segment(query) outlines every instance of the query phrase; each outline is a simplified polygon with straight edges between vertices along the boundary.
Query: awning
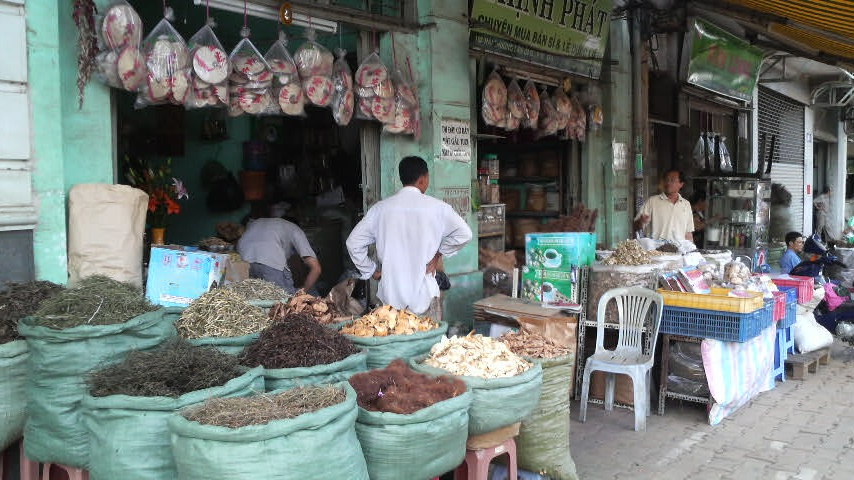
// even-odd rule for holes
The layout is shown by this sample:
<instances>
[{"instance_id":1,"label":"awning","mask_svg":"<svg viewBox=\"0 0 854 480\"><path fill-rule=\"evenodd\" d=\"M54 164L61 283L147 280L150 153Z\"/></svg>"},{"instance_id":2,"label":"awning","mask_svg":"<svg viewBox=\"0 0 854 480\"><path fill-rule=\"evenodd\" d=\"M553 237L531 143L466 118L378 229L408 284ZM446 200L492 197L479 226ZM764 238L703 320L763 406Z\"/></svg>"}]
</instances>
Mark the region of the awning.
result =
<instances>
[{"instance_id":1,"label":"awning","mask_svg":"<svg viewBox=\"0 0 854 480\"><path fill-rule=\"evenodd\" d=\"M716 4L727 3L734 7L734 13L738 16L745 14L750 15L752 22L763 26L764 34L777 41L787 43L808 53L820 61L830 60L854 66L854 0L724 0Z\"/></svg>"}]
</instances>

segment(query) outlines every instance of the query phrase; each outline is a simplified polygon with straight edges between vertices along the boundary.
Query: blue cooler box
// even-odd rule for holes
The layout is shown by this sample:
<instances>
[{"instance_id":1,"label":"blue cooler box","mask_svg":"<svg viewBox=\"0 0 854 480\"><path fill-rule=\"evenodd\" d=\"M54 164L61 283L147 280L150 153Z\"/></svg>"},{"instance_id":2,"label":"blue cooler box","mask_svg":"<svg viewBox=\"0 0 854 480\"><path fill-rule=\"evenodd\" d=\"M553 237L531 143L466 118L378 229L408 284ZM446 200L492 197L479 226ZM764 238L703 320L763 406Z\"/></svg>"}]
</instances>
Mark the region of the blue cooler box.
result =
<instances>
[{"instance_id":1,"label":"blue cooler box","mask_svg":"<svg viewBox=\"0 0 854 480\"><path fill-rule=\"evenodd\" d=\"M228 260L228 255L199 251L188 251L181 247L168 248L160 247L152 247L151 251L146 288L146 296L154 305L186 307L194 300L211 289L222 285Z\"/></svg>"}]
</instances>

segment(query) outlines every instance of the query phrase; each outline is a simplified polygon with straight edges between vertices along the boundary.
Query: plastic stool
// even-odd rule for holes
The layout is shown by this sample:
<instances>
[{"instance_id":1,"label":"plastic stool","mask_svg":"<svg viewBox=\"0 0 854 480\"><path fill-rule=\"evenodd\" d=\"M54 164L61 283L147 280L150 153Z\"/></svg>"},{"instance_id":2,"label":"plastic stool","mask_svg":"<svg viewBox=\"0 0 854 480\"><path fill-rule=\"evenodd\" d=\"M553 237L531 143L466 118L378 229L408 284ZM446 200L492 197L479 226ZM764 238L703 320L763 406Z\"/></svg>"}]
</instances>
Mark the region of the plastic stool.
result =
<instances>
[{"instance_id":1,"label":"plastic stool","mask_svg":"<svg viewBox=\"0 0 854 480\"><path fill-rule=\"evenodd\" d=\"M39 480L39 463L26 458L23 440L19 444L20 453L19 457L20 469L20 480Z\"/></svg>"},{"instance_id":2,"label":"plastic stool","mask_svg":"<svg viewBox=\"0 0 854 480\"><path fill-rule=\"evenodd\" d=\"M467 450L464 462L455 471L454 480L488 480L489 470L489 465L494 458L503 454L507 454L509 458L509 480L517 480L517 468L516 447L514 438L510 438L499 445L491 448L476 450Z\"/></svg>"},{"instance_id":3,"label":"plastic stool","mask_svg":"<svg viewBox=\"0 0 854 480\"><path fill-rule=\"evenodd\" d=\"M785 374L785 361L788 356L788 353L786 343L786 329L777 329L776 332L775 351L774 358L774 368L772 371L772 377L777 380L784 382L786 381Z\"/></svg>"},{"instance_id":4,"label":"plastic stool","mask_svg":"<svg viewBox=\"0 0 854 480\"><path fill-rule=\"evenodd\" d=\"M793 331L793 327L790 326L785 329L778 329L778 333L781 330L784 332L784 343L786 350L788 354L795 354L794 345Z\"/></svg>"},{"instance_id":5,"label":"plastic stool","mask_svg":"<svg viewBox=\"0 0 854 480\"><path fill-rule=\"evenodd\" d=\"M67 474L69 480L89 480L89 475L88 471L80 469L59 464L47 463L43 465L42 480L50 480L50 472L53 467L59 468Z\"/></svg>"}]
</instances>

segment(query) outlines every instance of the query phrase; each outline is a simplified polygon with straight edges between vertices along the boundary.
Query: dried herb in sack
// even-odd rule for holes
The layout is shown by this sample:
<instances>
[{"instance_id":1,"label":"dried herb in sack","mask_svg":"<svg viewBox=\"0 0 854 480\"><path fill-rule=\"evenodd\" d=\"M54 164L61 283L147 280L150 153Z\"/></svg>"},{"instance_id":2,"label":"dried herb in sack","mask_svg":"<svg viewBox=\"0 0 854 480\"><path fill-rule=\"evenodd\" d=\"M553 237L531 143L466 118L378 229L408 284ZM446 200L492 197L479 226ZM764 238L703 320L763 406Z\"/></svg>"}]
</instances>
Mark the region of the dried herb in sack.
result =
<instances>
[{"instance_id":1,"label":"dried herb in sack","mask_svg":"<svg viewBox=\"0 0 854 480\"><path fill-rule=\"evenodd\" d=\"M129 283L117 281L105 276L97 275L83 279L75 287L66 289L43 301L40 307L34 314L41 325L56 329L65 329L85 325L106 325L122 323L147 312L157 310L159 307L150 303L142 294L141 289Z\"/></svg>"},{"instance_id":2,"label":"dried herb in sack","mask_svg":"<svg viewBox=\"0 0 854 480\"><path fill-rule=\"evenodd\" d=\"M253 425L262 425L277 420L294 418L303 414L317 411L343 402L347 396L342 389L334 386L307 386L290 389L278 394L268 394L242 398L213 398L206 401L203 405L187 409L181 412L182 416L188 420L203 424L235 428Z\"/></svg>"},{"instance_id":3,"label":"dried herb in sack","mask_svg":"<svg viewBox=\"0 0 854 480\"><path fill-rule=\"evenodd\" d=\"M275 324L262 331L258 339L249 345L241 356L241 363L248 366L262 366L273 369L283 368L306 367L333 363L359 352L358 348L344 336L318 323L309 314L289 314Z\"/></svg>"},{"instance_id":4,"label":"dried herb in sack","mask_svg":"<svg viewBox=\"0 0 854 480\"><path fill-rule=\"evenodd\" d=\"M48 281L34 281L23 283L9 283L4 291L0 292L0 345L19 338L17 330L17 321L36 312L43 301L61 291L64 287Z\"/></svg>"},{"instance_id":5,"label":"dried herb in sack","mask_svg":"<svg viewBox=\"0 0 854 480\"><path fill-rule=\"evenodd\" d=\"M232 379L241 375L237 357L223 353L212 347L194 346L183 340L173 340L149 352L137 351L131 352L122 363L95 372L89 379L91 395L97 397L113 395L177 397L190 392L223 385Z\"/></svg>"},{"instance_id":6,"label":"dried herb in sack","mask_svg":"<svg viewBox=\"0 0 854 480\"><path fill-rule=\"evenodd\" d=\"M404 414L410 414L439 402L461 395L467 390L464 382L451 376L430 376L416 372L407 366L403 360L397 358L386 368L374 370L353 375L349 381L356 392L358 405L366 410Z\"/></svg>"},{"instance_id":7,"label":"dried herb in sack","mask_svg":"<svg viewBox=\"0 0 854 480\"><path fill-rule=\"evenodd\" d=\"M260 279L245 279L245 280L227 285L225 288L237 294L246 300L259 300L280 301L289 297L283 288L271 282Z\"/></svg>"},{"instance_id":8,"label":"dried herb in sack","mask_svg":"<svg viewBox=\"0 0 854 480\"><path fill-rule=\"evenodd\" d=\"M554 358L564 356L569 354L569 349L542 335L537 333L522 330L518 332L507 332L498 339L506 344L512 352L518 355L536 358Z\"/></svg>"},{"instance_id":9,"label":"dried herb in sack","mask_svg":"<svg viewBox=\"0 0 854 480\"><path fill-rule=\"evenodd\" d=\"M342 315L333 302L326 299L313 296L300 289L290 299L286 304L277 304L272 307L270 311L270 317L275 322L281 321L290 314L301 313L305 313L310 315L318 322L322 324L328 324L340 319Z\"/></svg>"},{"instance_id":10,"label":"dried herb in sack","mask_svg":"<svg viewBox=\"0 0 854 480\"><path fill-rule=\"evenodd\" d=\"M261 331L270 324L270 320L261 308L253 306L236 293L228 289L214 289L195 300L184 311L176 324L180 337L191 339L209 337L218 337L222 338L243 336Z\"/></svg>"}]
</instances>

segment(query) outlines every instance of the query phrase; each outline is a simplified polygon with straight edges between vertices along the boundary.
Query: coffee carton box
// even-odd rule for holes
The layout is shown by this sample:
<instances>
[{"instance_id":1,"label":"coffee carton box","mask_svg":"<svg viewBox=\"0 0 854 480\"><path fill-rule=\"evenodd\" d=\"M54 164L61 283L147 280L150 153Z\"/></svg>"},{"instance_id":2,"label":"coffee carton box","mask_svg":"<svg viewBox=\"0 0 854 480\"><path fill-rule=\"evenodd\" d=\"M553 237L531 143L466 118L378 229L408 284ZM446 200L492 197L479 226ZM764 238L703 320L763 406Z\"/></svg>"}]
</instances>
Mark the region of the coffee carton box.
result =
<instances>
[{"instance_id":1,"label":"coffee carton box","mask_svg":"<svg viewBox=\"0 0 854 480\"><path fill-rule=\"evenodd\" d=\"M569 270L574 266L590 266L595 260L596 233L563 232L561 233L533 233L525 235L525 243L526 265L530 267L551 270Z\"/></svg>"},{"instance_id":2,"label":"coffee carton box","mask_svg":"<svg viewBox=\"0 0 854 480\"><path fill-rule=\"evenodd\" d=\"M578 302L578 292L576 287L578 279L578 270L576 266L565 271L550 270L524 266L522 270L522 280L520 290L520 297L530 300L541 302L546 305L569 306Z\"/></svg>"}]
</instances>

